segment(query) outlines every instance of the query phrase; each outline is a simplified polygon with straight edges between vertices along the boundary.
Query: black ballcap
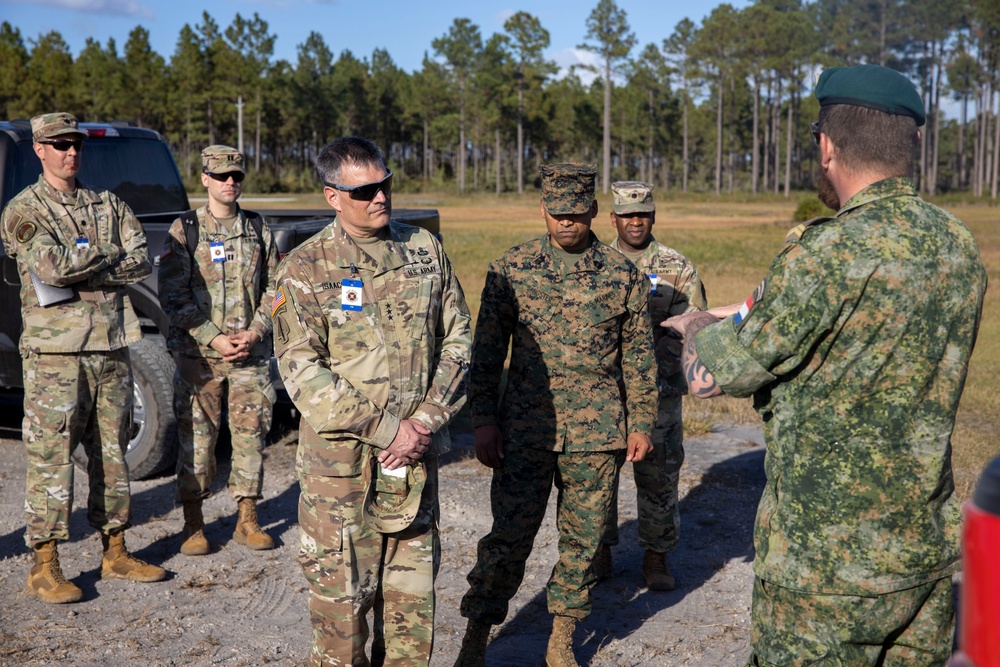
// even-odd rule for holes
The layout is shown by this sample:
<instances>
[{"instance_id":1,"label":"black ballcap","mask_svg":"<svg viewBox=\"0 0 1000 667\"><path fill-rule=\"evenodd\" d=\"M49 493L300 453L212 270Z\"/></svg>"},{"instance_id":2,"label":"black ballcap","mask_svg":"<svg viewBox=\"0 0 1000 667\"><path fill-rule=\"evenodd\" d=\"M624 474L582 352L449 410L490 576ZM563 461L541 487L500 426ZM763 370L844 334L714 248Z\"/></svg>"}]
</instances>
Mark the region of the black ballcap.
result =
<instances>
[{"instance_id":1,"label":"black ballcap","mask_svg":"<svg viewBox=\"0 0 1000 667\"><path fill-rule=\"evenodd\" d=\"M899 72L879 65L860 65L849 67L836 67L825 69L820 75L813 94L822 106L844 104L870 108L891 114L908 116L915 119L917 126L923 126L926 119L922 98L911 81Z\"/></svg>"}]
</instances>

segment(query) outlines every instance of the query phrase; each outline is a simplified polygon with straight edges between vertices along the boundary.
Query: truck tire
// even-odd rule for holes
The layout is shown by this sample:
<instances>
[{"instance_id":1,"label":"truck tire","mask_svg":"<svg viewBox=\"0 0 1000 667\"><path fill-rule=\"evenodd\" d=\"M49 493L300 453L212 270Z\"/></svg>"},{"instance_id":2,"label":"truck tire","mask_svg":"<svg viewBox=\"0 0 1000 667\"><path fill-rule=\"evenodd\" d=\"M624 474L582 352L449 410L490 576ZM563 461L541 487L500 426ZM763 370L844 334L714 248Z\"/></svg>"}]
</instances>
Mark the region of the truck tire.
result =
<instances>
[{"instance_id":1,"label":"truck tire","mask_svg":"<svg viewBox=\"0 0 1000 667\"><path fill-rule=\"evenodd\" d=\"M176 425L173 410L173 393L174 362L164 345L162 336L147 336L129 348L134 379L133 436L128 444L125 457L128 466L130 479L137 480L152 476L175 463L177 446ZM87 458L83 445L78 445L73 456L75 463L86 470Z\"/></svg>"}]
</instances>

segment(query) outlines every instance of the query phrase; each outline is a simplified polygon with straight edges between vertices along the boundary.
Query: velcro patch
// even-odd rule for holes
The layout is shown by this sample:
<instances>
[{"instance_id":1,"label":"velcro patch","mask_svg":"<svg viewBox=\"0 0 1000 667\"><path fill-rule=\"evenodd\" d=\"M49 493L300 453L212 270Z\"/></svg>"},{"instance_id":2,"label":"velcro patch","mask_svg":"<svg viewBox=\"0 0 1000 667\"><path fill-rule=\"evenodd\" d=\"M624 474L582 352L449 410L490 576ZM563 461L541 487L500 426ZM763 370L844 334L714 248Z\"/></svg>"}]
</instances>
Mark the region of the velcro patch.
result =
<instances>
[{"instance_id":1,"label":"velcro patch","mask_svg":"<svg viewBox=\"0 0 1000 667\"><path fill-rule=\"evenodd\" d=\"M20 243L25 243L31 239L37 231L37 225L32 221L28 220L24 220L17 225L14 235L16 240Z\"/></svg>"},{"instance_id":2,"label":"velcro patch","mask_svg":"<svg viewBox=\"0 0 1000 667\"><path fill-rule=\"evenodd\" d=\"M276 289L275 295L271 305L272 311L272 318L274 317L279 308L285 304L286 300L285 294L282 286Z\"/></svg>"},{"instance_id":3,"label":"velcro patch","mask_svg":"<svg viewBox=\"0 0 1000 667\"><path fill-rule=\"evenodd\" d=\"M755 304L760 302L764 294L766 287L766 278L757 287L733 316L733 327L739 327L749 314Z\"/></svg>"}]
</instances>

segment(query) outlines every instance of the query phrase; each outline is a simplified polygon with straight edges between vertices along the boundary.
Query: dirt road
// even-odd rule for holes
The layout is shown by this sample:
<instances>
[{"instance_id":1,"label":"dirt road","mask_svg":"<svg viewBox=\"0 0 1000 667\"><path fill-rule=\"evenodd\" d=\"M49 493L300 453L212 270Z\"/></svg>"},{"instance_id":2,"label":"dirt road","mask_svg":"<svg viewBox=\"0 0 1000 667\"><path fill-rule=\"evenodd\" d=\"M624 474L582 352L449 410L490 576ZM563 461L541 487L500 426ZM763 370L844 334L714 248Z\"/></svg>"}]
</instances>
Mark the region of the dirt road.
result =
<instances>
[{"instance_id":1,"label":"dirt road","mask_svg":"<svg viewBox=\"0 0 1000 667\"><path fill-rule=\"evenodd\" d=\"M132 483L134 526L128 533L128 545L140 557L166 567L171 574L166 582L145 584L100 580L100 541L85 519L86 475L78 473L70 541L59 547L64 573L85 591L82 603L50 607L22 593L32 559L23 541L24 450L10 404L3 405L0 446L0 665L148 666L211 666L303 665L309 643L306 585L295 559L297 550L296 501L293 431L268 448L265 466L265 498L259 506L260 520L279 546L272 552L251 552L232 542L235 506L224 487L229 462L221 463L213 495L206 503L207 536L217 549L205 558L178 555L182 516L171 475ZM654 593L643 588L636 536L634 485L629 464L623 471L620 514L622 542L614 551L615 579L598 585L592 616L577 630L577 660L592 666L679 666L726 667L743 665L748 645L753 515L763 484L761 435L757 429L731 429L690 440L681 480L682 544L669 560L680 585L673 593ZM489 529L489 474L474 458L466 440L444 462L441 472L443 562L439 578L434 667L453 665L466 621L457 613L478 539ZM492 667L541 665L552 620L545 608L544 584L557 555L551 505L518 596L513 600L507 622L495 630L486 661Z\"/></svg>"}]
</instances>

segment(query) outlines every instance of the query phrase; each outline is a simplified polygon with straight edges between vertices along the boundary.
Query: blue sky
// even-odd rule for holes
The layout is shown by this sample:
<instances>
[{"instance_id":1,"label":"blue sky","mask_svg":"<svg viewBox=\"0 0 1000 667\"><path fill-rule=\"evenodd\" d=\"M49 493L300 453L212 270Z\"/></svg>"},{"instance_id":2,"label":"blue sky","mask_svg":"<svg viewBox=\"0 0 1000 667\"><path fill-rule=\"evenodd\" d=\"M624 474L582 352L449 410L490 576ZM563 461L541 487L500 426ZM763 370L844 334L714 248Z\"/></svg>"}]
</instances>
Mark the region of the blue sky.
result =
<instances>
[{"instance_id":1,"label":"blue sky","mask_svg":"<svg viewBox=\"0 0 1000 667\"><path fill-rule=\"evenodd\" d=\"M593 56L576 48L585 41L587 17L598 1L542 0L468 0L464 2L413 0L261 0L204 2L189 0L0 0L0 17L19 29L29 48L32 41L54 29L60 33L76 57L90 36L104 45L113 37L121 56L130 32L139 24L149 31L152 48L169 61L182 26L200 24L205 9L224 30L238 13L249 19L256 12L269 26L270 32L277 36L274 57L295 63L298 48L312 30L320 33L335 55L348 48L356 57L368 58L376 47L386 48L398 66L408 71L419 69L425 51L432 53L431 40L444 35L456 17L468 18L479 27L484 38L501 31L504 21L516 11L527 11L538 17L551 36L551 46L545 55L564 68ZM683 17L698 23L721 3L714 0L617 0L638 40L639 49L650 42L660 45ZM749 0L730 0L730 4L739 9L751 4Z\"/></svg>"}]
</instances>

